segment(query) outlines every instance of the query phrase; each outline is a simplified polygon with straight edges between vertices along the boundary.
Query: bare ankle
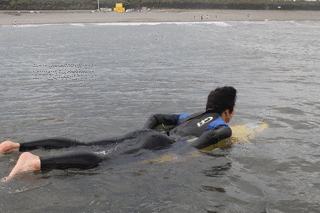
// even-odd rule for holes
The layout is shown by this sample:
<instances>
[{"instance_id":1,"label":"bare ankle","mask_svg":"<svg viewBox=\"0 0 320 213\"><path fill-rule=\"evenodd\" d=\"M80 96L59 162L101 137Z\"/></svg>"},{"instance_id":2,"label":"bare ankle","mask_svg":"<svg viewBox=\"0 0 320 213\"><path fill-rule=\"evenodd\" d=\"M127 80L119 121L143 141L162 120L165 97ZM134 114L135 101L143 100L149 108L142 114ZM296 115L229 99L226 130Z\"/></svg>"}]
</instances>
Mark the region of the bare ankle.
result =
<instances>
[{"instance_id":1,"label":"bare ankle","mask_svg":"<svg viewBox=\"0 0 320 213\"><path fill-rule=\"evenodd\" d=\"M0 146L0 154L8 153L12 152L19 151L20 145L19 143L15 143L10 141L5 141L1 143Z\"/></svg>"},{"instance_id":2,"label":"bare ankle","mask_svg":"<svg viewBox=\"0 0 320 213\"><path fill-rule=\"evenodd\" d=\"M24 152L26 153L22 153L17 162L17 163L9 175L6 179L7 180L9 180L15 177L16 175L38 171L41 169L41 164L40 159L39 157L28 152Z\"/></svg>"}]
</instances>

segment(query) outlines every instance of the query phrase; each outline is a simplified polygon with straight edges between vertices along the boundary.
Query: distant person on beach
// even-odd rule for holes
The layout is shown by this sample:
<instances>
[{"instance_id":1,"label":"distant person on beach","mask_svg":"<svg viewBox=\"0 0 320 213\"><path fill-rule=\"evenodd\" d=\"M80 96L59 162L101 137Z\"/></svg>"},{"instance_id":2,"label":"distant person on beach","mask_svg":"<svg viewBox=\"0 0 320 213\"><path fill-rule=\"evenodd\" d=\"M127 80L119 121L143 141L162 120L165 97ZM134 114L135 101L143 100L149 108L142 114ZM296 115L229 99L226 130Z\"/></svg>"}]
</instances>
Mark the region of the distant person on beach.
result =
<instances>
[{"instance_id":1,"label":"distant person on beach","mask_svg":"<svg viewBox=\"0 0 320 213\"><path fill-rule=\"evenodd\" d=\"M106 146L114 144L117 146L112 156L116 157L118 155L135 153L143 149L152 150L158 150L170 147L174 143L178 141L185 141L195 148L200 149L207 147L231 136L232 132L227 124L233 117L237 91L232 87L218 87L208 95L206 107L205 111L193 114L157 114L150 116L142 129L127 134L123 136L94 142L85 143L63 138L55 138L26 142L17 143L9 141L5 141L0 144L0 154L9 153L17 151L23 152L19 158L15 166L8 176L3 181L9 180L19 174L43 170L62 169L74 168L79 169L89 169L98 166L100 162L110 159L110 155L105 155L98 153L86 151L68 153L60 155L50 156L37 156L25 151L28 151L41 148L46 149L57 149L78 146ZM172 128L164 133L156 131L155 128L160 125L172 126Z\"/></svg>"}]
</instances>

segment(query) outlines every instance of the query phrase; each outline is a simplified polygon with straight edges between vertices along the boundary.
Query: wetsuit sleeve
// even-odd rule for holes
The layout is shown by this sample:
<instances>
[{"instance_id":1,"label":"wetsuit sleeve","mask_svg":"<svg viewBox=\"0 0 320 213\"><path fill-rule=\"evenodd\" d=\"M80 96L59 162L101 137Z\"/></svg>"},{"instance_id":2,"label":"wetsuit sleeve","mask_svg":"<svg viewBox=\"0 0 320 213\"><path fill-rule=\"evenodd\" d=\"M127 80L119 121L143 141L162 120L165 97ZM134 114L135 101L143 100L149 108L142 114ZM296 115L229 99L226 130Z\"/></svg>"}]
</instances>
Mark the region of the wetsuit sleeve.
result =
<instances>
[{"instance_id":1,"label":"wetsuit sleeve","mask_svg":"<svg viewBox=\"0 0 320 213\"><path fill-rule=\"evenodd\" d=\"M190 144L196 148L201 149L217 143L220 141L229 137L232 135L232 132L230 128L225 126L220 126L216 128L208 131L206 131L196 140Z\"/></svg>"},{"instance_id":2,"label":"wetsuit sleeve","mask_svg":"<svg viewBox=\"0 0 320 213\"><path fill-rule=\"evenodd\" d=\"M146 129L153 129L157 127L159 125L176 125L178 124L178 120L180 115L172 114L153 114L155 115L151 115L146 122L143 128Z\"/></svg>"}]
</instances>

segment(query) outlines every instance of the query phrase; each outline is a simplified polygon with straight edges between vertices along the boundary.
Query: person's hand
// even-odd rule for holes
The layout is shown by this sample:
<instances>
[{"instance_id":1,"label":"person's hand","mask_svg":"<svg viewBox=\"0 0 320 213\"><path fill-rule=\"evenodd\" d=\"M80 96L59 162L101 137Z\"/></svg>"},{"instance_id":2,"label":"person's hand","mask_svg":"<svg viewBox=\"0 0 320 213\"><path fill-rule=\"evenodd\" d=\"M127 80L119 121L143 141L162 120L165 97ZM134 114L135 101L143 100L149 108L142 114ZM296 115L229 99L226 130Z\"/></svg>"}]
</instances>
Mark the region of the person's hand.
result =
<instances>
[{"instance_id":1,"label":"person's hand","mask_svg":"<svg viewBox=\"0 0 320 213\"><path fill-rule=\"evenodd\" d=\"M19 143L15 143L10 141L5 141L1 143L0 146L0 154L9 153L17 151L19 151L20 144Z\"/></svg>"}]
</instances>

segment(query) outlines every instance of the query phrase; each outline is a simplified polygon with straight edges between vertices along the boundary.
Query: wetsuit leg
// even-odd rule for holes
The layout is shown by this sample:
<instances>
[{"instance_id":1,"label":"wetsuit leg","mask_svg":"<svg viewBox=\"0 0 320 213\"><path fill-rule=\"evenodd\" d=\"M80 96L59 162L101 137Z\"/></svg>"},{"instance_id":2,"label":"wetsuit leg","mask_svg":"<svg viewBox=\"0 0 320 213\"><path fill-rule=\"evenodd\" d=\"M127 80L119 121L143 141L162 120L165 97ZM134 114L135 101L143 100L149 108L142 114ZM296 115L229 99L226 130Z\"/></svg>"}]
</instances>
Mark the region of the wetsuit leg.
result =
<instances>
[{"instance_id":1,"label":"wetsuit leg","mask_svg":"<svg viewBox=\"0 0 320 213\"><path fill-rule=\"evenodd\" d=\"M143 143L141 147L142 149L157 150L169 147L170 146L174 143L174 140L166 135L162 133L156 132L151 133L153 134L145 135L142 139Z\"/></svg>"},{"instance_id":2,"label":"wetsuit leg","mask_svg":"<svg viewBox=\"0 0 320 213\"><path fill-rule=\"evenodd\" d=\"M125 140L129 140L136 139L140 137L143 135L147 134L151 132L155 132L155 130L145 129L141 130L138 130L128 133L123 136L111 138L110 139L106 139L98 141L91 142L85 143L86 146L90 146L95 145L99 146L100 145L107 145L116 143L120 143L124 141Z\"/></svg>"},{"instance_id":3,"label":"wetsuit leg","mask_svg":"<svg viewBox=\"0 0 320 213\"><path fill-rule=\"evenodd\" d=\"M169 147L175 141L166 135L153 130L143 130L141 131L137 131L130 133L123 137L117 139L116 142L121 142L128 139L127 144L119 144L118 151L112 155L115 157L117 153L118 154L129 154L134 153L142 149L157 150ZM62 169L75 168L82 169L86 169L93 168L99 165L100 162L106 160L111 156L102 156L92 152L75 152L71 153L54 156L44 157L40 157L41 166L41 170ZM93 142L84 144L80 143L80 145L107 145L110 141L106 140L100 143ZM71 142L67 144L73 144L71 140ZM75 144L78 145L78 143Z\"/></svg>"},{"instance_id":4,"label":"wetsuit leg","mask_svg":"<svg viewBox=\"0 0 320 213\"><path fill-rule=\"evenodd\" d=\"M123 142L125 140L133 139L138 137L142 134L145 134L145 132L149 132L152 130L136 130L138 131L131 132L123 136L91 142L85 143L70 139L62 138L52 138L33 141L25 142L20 143L20 146L19 151L28 151L40 148L47 149L55 149L66 148L74 146L95 146L93 145L99 146L106 145Z\"/></svg>"},{"instance_id":5,"label":"wetsuit leg","mask_svg":"<svg viewBox=\"0 0 320 213\"><path fill-rule=\"evenodd\" d=\"M25 151L32 150L40 148L49 149L54 149L65 148L75 146L84 145L84 143L78 142L79 141L63 138L50 138L52 139L47 139L39 140L35 141L25 142L20 143L20 146L19 151Z\"/></svg>"},{"instance_id":6,"label":"wetsuit leg","mask_svg":"<svg viewBox=\"0 0 320 213\"><path fill-rule=\"evenodd\" d=\"M150 132L146 132L139 137L136 144L128 149L123 151L122 153L127 154L135 153L136 152L142 149L154 150L158 150L170 147L175 141L173 139L162 133L160 133L156 131L148 131Z\"/></svg>"},{"instance_id":7,"label":"wetsuit leg","mask_svg":"<svg viewBox=\"0 0 320 213\"><path fill-rule=\"evenodd\" d=\"M107 157L106 156L102 156L92 152L74 152L72 153L64 154L60 155L44 157L40 157L41 166L41 170L63 169L73 168L82 169L88 169L93 168L99 165L99 163L107 159Z\"/></svg>"}]
</instances>

